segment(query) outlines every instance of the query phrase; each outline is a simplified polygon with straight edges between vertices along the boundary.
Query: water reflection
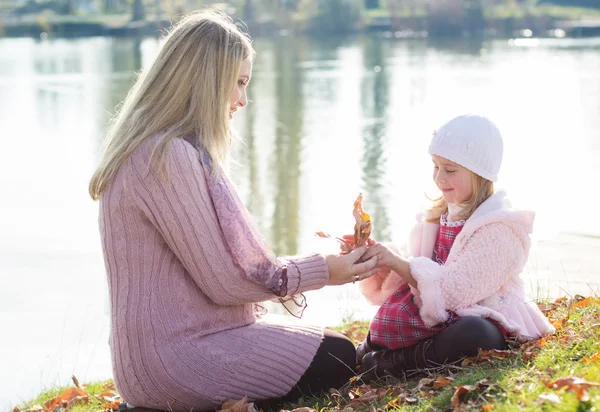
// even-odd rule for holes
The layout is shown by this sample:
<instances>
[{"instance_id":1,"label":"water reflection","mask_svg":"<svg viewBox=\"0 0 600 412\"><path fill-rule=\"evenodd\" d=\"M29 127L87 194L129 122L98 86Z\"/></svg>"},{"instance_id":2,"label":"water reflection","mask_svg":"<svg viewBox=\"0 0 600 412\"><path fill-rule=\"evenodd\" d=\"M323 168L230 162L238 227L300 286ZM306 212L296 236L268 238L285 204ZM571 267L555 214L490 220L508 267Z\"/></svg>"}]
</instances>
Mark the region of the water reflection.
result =
<instances>
[{"instance_id":1,"label":"water reflection","mask_svg":"<svg viewBox=\"0 0 600 412\"><path fill-rule=\"evenodd\" d=\"M272 247L277 254L296 254L298 250L299 204L301 194L299 186L302 151L303 119L303 74L297 63L302 60L302 47L298 47L292 43L292 38L282 38L275 41L274 50L274 69L277 74L275 82L275 94L276 104L274 116L276 120L275 139L272 158L272 167L274 171L274 184L275 188L273 221L272 228Z\"/></svg>"},{"instance_id":2,"label":"water reflection","mask_svg":"<svg viewBox=\"0 0 600 412\"><path fill-rule=\"evenodd\" d=\"M365 121L362 130L363 139L362 178L364 186L365 201L364 205L366 210L370 213L373 223L373 236L379 241L390 241L389 221L385 198L387 193L385 170L386 171L388 139L386 126L388 121L389 95L391 68L387 63L388 55L390 48L373 38L368 38L363 41L361 47L363 54L363 65L365 73L361 86L361 108Z\"/></svg>"},{"instance_id":3,"label":"water reflection","mask_svg":"<svg viewBox=\"0 0 600 412\"><path fill-rule=\"evenodd\" d=\"M365 209L373 215L376 239L401 241L409 227L398 220L411 219L425 188L424 181L430 182L426 148L432 129L455 112L474 109L486 112L500 124L507 139L501 185L507 187L515 203L537 210L535 236L566 231L600 234L600 227L593 215L595 180L600 164L600 40L541 40L524 48L507 42L446 44L374 38L312 39L262 39L254 41L258 54L248 108L237 113L235 124L247 144L234 143L235 157L242 165L232 168L232 177L267 239L278 254L308 253L324 246L312 233L318 229L343 234L350 220L351 203L361 189L365 194ZM0 134L4 144L0 155L0 266L0 287L0 320L4 330L23 329L22 339L0 352L0 365L17 373L0 383L0 410L5 399L29 398L44 385L67 381L74 372L82 381L111 375L107 343L106 282L97 225L97 206L87 195L88 179L97 163L107 121L126 94L137 71L152 62L160 42L154 38L134 39L93 38L37 42L30 39L0 39ZM549 289L569 275L569 293L589 293L588 283L597 288L597 267L592 267L596 249L590 249L584 259L576 253L548 269L541 265L536 275ZM310 297L307 315L313 310L311 321L334 324L345 314L353 316L365 307L352 284L346 288L324 288ZM580 244L565 243L561 248L577 249ZM563 258L563 249L552 255L557 261ZM554 287L548 295L564 292Z\"/></svg>"}]
</instances>

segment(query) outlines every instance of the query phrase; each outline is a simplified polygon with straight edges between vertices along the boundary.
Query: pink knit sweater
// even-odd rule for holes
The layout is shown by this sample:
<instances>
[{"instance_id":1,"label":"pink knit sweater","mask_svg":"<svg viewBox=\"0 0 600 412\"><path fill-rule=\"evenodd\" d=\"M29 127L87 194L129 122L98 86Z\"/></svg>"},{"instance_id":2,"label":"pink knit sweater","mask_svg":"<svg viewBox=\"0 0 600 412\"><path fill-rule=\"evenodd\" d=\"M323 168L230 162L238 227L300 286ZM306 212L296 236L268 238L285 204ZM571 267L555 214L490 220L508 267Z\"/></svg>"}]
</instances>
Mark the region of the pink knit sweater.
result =
<instances>
[{"instance_id":1,"label":"pink knit sweater","mask_svg":"<svg viewBox=\"0 0 600 412\"><path fill-rule=\"evenodd\" d=\"M534 214L530 212L513 210L504 191L499 191L486 200L466 222L460 234L456 237L445 264L441 265L431 259L439 225L424 222L421 217L411 232L405 254L409 257L411 273L418 284L418 289L413 289L421 317L426 325L433 326L448 319L450 309L461 316L478 316L494 319L518 339L524 341L534 339L552 333L554 329L536 305L525 297L523 283L519 276L527 261L530 245L529 235L532 229ZM374 276L361 282L360 289L370 302L380 305L397 290L404 280L397 274L392 272L385 278Z\"/></svg>"},{"instance_id":2,"label":"pink knit sweater","mask_svg":"<svg viewBox=\"0 0 600 412\"><path fill-rule=\"evenodd\" d=\"M174 139L168 146L169 178L160 177L150 160L150 149L157 143L155 139L142 145L121 168L102 196L100 204L100 229L108 279L111 308L111 332L110 341L114 378L118 389L124 400L133 405L177 411L217 408L225 399L240 399L247 395L251 400L283 396L288 393L310 364L322 339L322 328L303 324L287 317L283 320L268 316L257 320L252 303L275 298L266 288L247 280L228 252L198 159L199 152L182 139ZM288 269L288 290L304 291L321 288L329 280L328 267L323 256L316 254L292 259Z\"/></svg>"}]
</instances>

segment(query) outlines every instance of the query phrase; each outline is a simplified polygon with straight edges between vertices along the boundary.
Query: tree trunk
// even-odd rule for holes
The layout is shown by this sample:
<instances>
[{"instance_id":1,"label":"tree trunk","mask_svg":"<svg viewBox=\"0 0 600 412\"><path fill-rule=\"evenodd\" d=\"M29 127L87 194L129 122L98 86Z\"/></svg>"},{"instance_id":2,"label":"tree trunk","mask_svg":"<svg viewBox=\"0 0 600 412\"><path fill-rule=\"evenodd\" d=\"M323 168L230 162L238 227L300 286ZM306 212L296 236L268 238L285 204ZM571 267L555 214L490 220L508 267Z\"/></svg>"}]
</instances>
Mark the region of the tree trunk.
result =
<instances>
[{"instance_id":1,"label":"tree trunk","mask_svg":"<svg viewBox=\"0 0 600 412\"><path fill-rule=\"evenodd\" d=\"M133 0L132 7L132 14L131 21L143 21L145 18L145 8L142 0Z\"/></svg>"}]
</instances>

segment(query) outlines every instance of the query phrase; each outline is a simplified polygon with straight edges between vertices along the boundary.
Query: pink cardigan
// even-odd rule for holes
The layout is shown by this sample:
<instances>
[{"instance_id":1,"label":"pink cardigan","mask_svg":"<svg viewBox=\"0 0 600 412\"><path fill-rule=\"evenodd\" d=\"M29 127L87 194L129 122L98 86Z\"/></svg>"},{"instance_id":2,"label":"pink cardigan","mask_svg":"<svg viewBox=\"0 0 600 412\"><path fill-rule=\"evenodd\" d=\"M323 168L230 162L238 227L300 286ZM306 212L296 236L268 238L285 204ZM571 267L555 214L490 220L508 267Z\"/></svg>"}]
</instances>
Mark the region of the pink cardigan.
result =
<instances>
[{"instance_id":1,"label":"pink cardigan","mask_svg":"<svg viewBox=\"0 0 600 412\"><path fill-rule=\"evenodd\" d=\"M114 378L119 392L126 401L137 406L177 411L217 408L225 399L241 399L247 395L251 400L283 396L288 393L311 363L323 336L322 328L303 324L290 317L280 321L268 317L257 319L252 304L275 298L266 288L246 279L228 251L198 158L199 152L182 139L174 139L168 146L170 180L159 177L148 156L155 141L145 142L122 166L102 196L100 204L100 229L108 279L111 310L111 328L110 341ZM323 255L314 255L292 258L287 272L289 289L301 291L322 288L329 278L328 267Z\"/></svg>"},{"instance_id":2,"label":"pink cardigan","mask_svg":"<svg viewBox=\"0 0 600 412\"><path fill-rule=\"evenodd\" d=\"M440 265L431 259L439 225L424 222L422 215L410 234L406 251L398 251L409 256L411 272L418 284L418 289L413 289L422 319L430 327L448 319L448 310L452 310L461 316L477 316L490 318L499 322L518 339L522 341L531 340L552 333L554 329L534 302L526 300L523 283L519 276L527 261L534 216L533 212L512 210L504 191L499 191L486 200L467 221L455 240L445 265ZM391 272L385 279L375 276L361 282L360 290L372 304L382 305L404 281L398 274Z\"/></svg>"}]
</instances>

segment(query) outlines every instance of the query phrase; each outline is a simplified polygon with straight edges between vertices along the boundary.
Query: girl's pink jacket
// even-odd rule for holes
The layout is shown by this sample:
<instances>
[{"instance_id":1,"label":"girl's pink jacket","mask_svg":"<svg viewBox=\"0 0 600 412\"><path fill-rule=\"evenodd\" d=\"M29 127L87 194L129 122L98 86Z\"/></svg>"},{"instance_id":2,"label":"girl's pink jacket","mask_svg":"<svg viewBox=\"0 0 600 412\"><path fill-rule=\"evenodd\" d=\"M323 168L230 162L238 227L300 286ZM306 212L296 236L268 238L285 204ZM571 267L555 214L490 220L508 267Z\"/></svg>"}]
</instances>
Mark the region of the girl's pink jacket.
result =
<instances>
[{"instance_id":1,"label":"girl's pink jacket","mask_svg":"<svg viewBox=\"0 0 600 412\"><path fill-rule=\"evenodd\" d=\"M527 261L531 243L529 235L532 231L534 212L513 210L504 191L498 191L485 201L468 220L455 240L445 265L440 265L431 259L439 225L425 222L423 214L418 217L418 222L412 230L405 250L395 250L409 258L411 272L418 284L418 289L412 288L424 323L430 327L446 320L450 309L461 316L479 316L493 319L499 322L520 341L532 340L551 333L555 330L534 302L527 300L520 275ZM393 294L404 281L397 273L391 272L386 278L376 275L361 282L360 290L372 304L381 305Z\"/></svg>"}]
</instances>

